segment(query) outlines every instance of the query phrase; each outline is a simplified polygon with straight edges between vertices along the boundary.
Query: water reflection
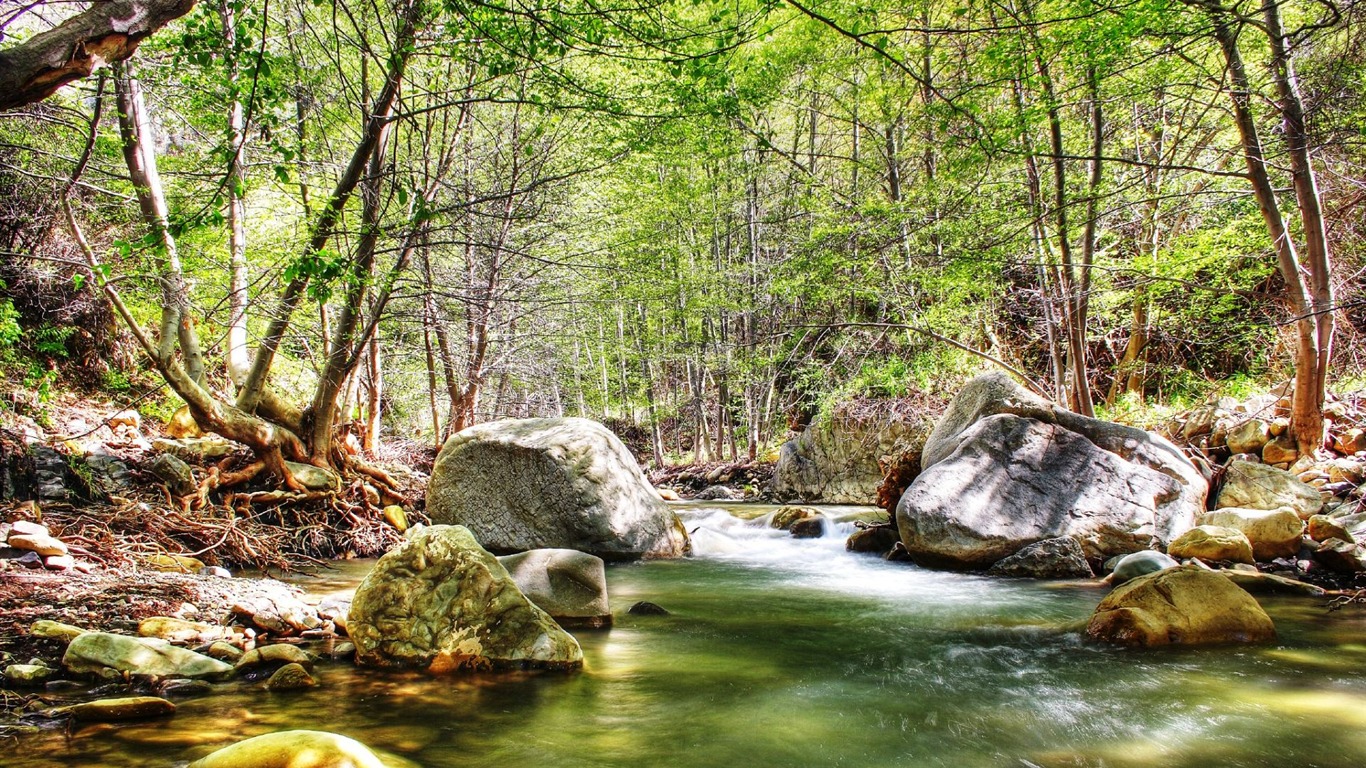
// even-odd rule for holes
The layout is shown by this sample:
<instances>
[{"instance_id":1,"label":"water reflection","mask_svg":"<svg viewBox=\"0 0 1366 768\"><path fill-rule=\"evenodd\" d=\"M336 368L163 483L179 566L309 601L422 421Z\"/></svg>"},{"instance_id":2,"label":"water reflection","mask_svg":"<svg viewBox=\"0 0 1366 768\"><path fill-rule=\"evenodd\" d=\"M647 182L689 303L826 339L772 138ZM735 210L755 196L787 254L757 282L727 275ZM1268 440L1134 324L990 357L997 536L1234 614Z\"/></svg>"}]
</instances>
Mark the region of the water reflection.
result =
<instances>
[{"instance_id":1,"label":"water reflection","mask_svg":"<svg viewBox=\"0 0 1366 768\"><path fill-rule=\"evenodd\" d=\"M697 505L680 509L705 545L693 560L613 566L608 578L618 624L609 632L578 632L587 666L577 674L508 674L430 679L417 674L358 672L344 664L322 664L317 691L269 695L253 684L233 683L221 694L184 702L175 718L162 723L47 733L23 738L24 766L183 764L222 743L282 728L320 728L337 731L422 766L713 766L739 763L747 768L778 766L1357 766L1366 739L1366 620L1360 612L1326 615L1320 602L1281 597L1263 601L1279 624L1280 643L1256 648L1139 652L1089 645L1066 627L1088 614L1103 593L1092 587L997 580L927 571L844 553L842 540L859 510L824 510L835 522L827 539L795 540L763 525L772 507ZM355 585L368 564L344 563L313 588L329 593ZM623 609L641 599L669 608L670 616L630 616Z\"/></svg>"}]
</instances>

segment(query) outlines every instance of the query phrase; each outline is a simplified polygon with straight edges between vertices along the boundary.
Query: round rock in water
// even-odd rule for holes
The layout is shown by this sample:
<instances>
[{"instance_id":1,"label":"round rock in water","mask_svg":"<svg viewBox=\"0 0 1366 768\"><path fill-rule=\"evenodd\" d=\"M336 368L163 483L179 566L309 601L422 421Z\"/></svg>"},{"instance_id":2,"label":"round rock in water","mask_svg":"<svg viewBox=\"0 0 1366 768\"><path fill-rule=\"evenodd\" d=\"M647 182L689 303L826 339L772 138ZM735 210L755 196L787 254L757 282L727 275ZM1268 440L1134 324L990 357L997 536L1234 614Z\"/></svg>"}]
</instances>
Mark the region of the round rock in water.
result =
<instances>
[{"instance_id":1,"label":"round rock in water","mask_svg":"<svg viewBox=\"0 0 1366 768\"><path fill-rule=\"evenodd\" d=\"M639 601L631 606L627 612L632 615L657 616L662 616L671 615L668 610L654 603L646 601Z\"/></svg>"},{"instance_id":2,"label":"round rock in water","mask_svg":"<svg viewBox=\"0 0 1366 768\"><path fill-rule=\"evenodd\" d=\"M562 626L599 627L610 625L611 617L603 559L576 550L558 549L539 549L498 558L526 597L537 606L548 613Z\"/></svg>"},{"instance_id":3,"label":"round rock in water","mask_svg":"<svg viewBox=\"0 0 1366 768\"><path fill-rule=\"evenodd\" d=\"M581 667L583 658L578 642L524 596L502 564L479 544L465 527L436 525L424 528L381 558L355 592L347 624L356 652L356 662L364 666L423 668L434 674L466 669L535 667L561 669Z\"/></svg>"},{"instance_id":4,"label":"round rock in water","mask_svg":"<svg viewBox=\"0 0 1366 768\"><path fill-rule=\"evenodd\" d=\"M1147 550L1121 556L1115 564L1110 579L1111 583L1117 585L1145 575L1161 571L1170 568L1178 567L1180 563L1168 555L1157 551Z\"/></svg>"},{"instance_id":5,"label":"round rock in water","mask_svg":"<svg viewBox=\"0 0 1366 768\"><path fill-rule=\"evenodd\" d=\"M484 547L499 554L546 548L576 549L610 560L681 557L689 553L689 539L681 523L648 482L638 464L616 436L599 423L583 418L548 418L499 421L476 425L449 437L435 461L427 493L427 513L434 523L466 526Z\"/></svg>"},{"instance_id":6,"label":"round rock in water","mask_svg":"<svg viewBox=\"0 0 1366 768\"><path fill-rule=\"evenodd\" d=\"M1188 565L1143 576L1115 589L1098 605L1085 631L1091 639L1115 644L1144 647L1171 645L1200 645L1261 642L1274 639L1276 635L1273 622L1252 596L1218 573L1196 566Z\"/></svg>"},{"instance_id":7,"label":"round rock in water","mask_svg":"<svg viewBox=\"0 0 1366 768\"><path fill-rule=\"evenodd\" d=\"M270 733L244 740L216 751L190 764L188 768L384 768L383 762L366 746L348 737L321 731L294 730Z\"/></svg>"}]
</instances>

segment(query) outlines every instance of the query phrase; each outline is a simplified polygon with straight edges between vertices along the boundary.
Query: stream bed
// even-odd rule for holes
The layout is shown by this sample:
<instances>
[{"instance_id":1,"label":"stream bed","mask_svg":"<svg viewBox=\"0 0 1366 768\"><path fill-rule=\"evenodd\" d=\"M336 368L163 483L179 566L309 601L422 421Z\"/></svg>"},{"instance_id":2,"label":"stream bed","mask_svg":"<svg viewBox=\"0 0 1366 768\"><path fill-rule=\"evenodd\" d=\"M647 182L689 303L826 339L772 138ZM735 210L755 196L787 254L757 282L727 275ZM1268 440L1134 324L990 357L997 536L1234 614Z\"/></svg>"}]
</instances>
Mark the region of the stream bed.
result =
<instances>
[{"instance_id":1,"label":"stream bed","mask_svg":"<svg viewBox=\"0 0 1366 768\"><path fill-rule=\"evenodd\" d=\"M1279 642L1265 646L1140 652L1092 645L1062 628L1088 616L1105 591L1083 583L1004 580L930 571L843 551L851 523L835 524L825 538L797 540L752 522L773 506L677 504L699 550L691 559L609 566L608 579L616 625L611 630L575 632L585 651L585 669L577 673L516 673L438 678L355 669L348 663L319 663L317 690L272 694L244 681L227 684L213 695L181 700L175 717L156 723L94 726L22 736L0 760L0 766L179 766L228 742L275 730L305 728L336 731L420 767L475 766L482 768L637 766L770 768L776 766L1359 766L1366 757L1366 610L1326 613L1322 599L1261 598L1279 628ZM355 560L301 586L318 593L354 588L369 565ZM669 609L669 616L632 616L625 609L641 599ZM847 521L859 508L824 508L828 515Z\"/></svg>"}]
</instances>

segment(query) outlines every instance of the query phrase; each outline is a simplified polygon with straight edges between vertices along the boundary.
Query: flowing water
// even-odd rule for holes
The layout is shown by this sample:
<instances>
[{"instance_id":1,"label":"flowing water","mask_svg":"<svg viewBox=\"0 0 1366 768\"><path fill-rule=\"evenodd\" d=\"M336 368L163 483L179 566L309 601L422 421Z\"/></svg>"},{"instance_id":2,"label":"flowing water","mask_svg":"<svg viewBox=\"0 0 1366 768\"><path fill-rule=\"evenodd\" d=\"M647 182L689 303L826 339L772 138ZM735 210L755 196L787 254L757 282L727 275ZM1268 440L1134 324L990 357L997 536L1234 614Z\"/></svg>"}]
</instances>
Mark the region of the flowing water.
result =
<instances>
[{"instance_id":1,"label":"flowing water","mask_svg":"<svg viewBox=\"0 0 1366 768\"><path fill-rule=\"evenodd\" d=\"M287 728L332 729L417 765L491 768L637 766L766 768L770 766L1359 766L1366 755L1366 611L1326 614L1320 600L1286 598L1262 600L1277 622L1281 640L1267 646L1142 652L1089 645L1065 627L1087 617L1104 592L1082 584L999 580L925 570L843 552L849 523L836 525L825 539L795 540L748 520L773 509L751 505L728 507L680 505L699 552L689 560L610 566L607 576L617 622L613 630L577 632L586 656L585 670L570 674L509 674L440 678L356 670L346 663L319 665L320 688L305 693L267 694L251 683L231 683L223 693L183 701L174 718L153 724L102 726L22 737L0 765L179 765L231 740ZM309 587L323 591L355 586L366 566L352 562ZM669 616L630 616L624 609L641 599L667 607ZM825 508L834 517L857 510Z\"/></svg>"}]
</instances>

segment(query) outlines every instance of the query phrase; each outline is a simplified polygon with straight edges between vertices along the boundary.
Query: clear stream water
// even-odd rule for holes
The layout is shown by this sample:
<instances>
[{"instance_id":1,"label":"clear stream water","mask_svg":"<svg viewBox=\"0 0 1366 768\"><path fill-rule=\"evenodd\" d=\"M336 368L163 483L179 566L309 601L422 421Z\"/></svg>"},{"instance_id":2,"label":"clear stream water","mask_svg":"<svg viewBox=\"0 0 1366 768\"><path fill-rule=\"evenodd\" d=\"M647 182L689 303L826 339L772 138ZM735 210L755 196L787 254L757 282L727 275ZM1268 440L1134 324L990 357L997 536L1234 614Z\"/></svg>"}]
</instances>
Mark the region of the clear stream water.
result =
<instances>
[{"instance_id":1,"label":"clear stream water","mask_svg":"<svg viewBox=\"0 0 1366 768\"><path fill-rule=\"evenodd\" d=\"M174 718L149 724L99 725L22 737L0 755L0 765L179 766L231 741L274 730L311 727L343 733L414 765L492 768L634 766L769 768L779 766L1353 766L1366 762L1366 611L1325 612L1322 601L1299 598L1263 599L1281 634L1277 644L1254 647L1139 652L1091 645L1060 628L1088 616L1104 591L1083 584L999 580L929 571L844 552L847 522L818 540L795 540L745 521L773 507L680 505L700 552L689 560L610 566L607 577L617 623L610 631L579 631L587 662L582 672L438 678L357 670L341 662L320 664L318 690L272 695L245 681L229 684L223 693L182 701ZM352 562L304 586L318 593L354 587L369 566ZM670 616L629 616L625 608L646 599L670 609ZM826 508L835 517L858 510Z\"/></svg>"}]
</instances>

